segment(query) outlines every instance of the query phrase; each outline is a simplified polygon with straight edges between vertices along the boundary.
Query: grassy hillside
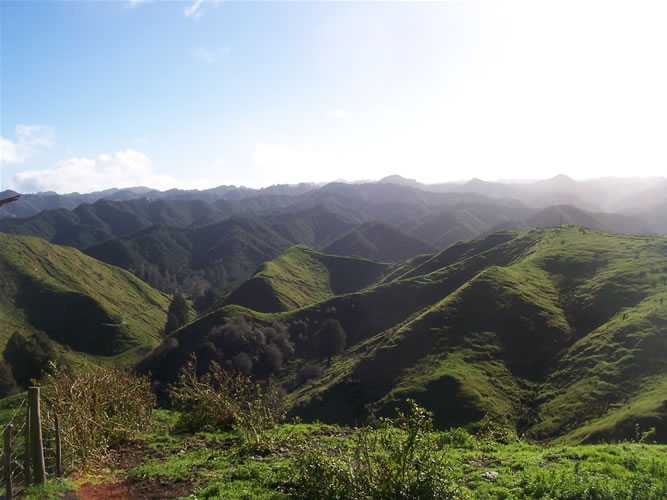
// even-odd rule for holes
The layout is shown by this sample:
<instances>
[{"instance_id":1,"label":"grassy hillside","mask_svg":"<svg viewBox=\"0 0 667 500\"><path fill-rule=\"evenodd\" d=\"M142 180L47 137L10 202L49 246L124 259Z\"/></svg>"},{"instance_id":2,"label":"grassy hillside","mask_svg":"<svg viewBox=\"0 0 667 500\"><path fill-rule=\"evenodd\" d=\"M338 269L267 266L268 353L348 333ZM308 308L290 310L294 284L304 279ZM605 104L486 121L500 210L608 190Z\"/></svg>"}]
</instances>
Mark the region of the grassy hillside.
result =
<instances>
[{"instance_id":1,"label":"grassy hillside","mask_svg":"<svg viewBox=\"0 0 667 500\"><path fill-rule=\"evenodd\" d=\"M458 243L436 255L422 256L389 266L367 287L290 311L269 315L228 305L177 333L191 352L208 331L238 313L259 324L305 322L308 332L293 339L296 349L292 362L282 372L283 383L289 391L294 413L304 417L348 424L373 414L386 416L410 396L434 411L437 426L465 425L475 428L486 418L513 427L517 432L540 440L591 441L634 436L636 424L643 431L655 426L658 440L667 441L667 339L667 238L598 233L569 225L520 233L495 233L482 239ZM321 376L306 384L298 382L297 371L313 361L312 334L326 317L338 318L347 333L347 348ZM265 281L272 294L297 297L309 288L299 286L305 277L312 280L318 271L305 266L298 281ZM185 357L177 345L161 362L172 367ZM325 297L311 292L302 302L294 301L292 308Z\"/></svg>"},{"instance_id":2,"label":"grassy hillside","mask_svg":"<svg viewBox=\"0 0 667 500\"><path fill-rule=\"evenodd\" d=\"M119 362L129 363L159 343L166 318L168 298L125 271L97 261L74 249L52 245L39 238L0 234L0 324L0 349L3 349L9 337L16 331L27 334L42 331L68 351L107 358L112 357Z\"/></svg>"},{"instance_id":3,"label":"grassy hillside","mask_svg":"<svg viewBox=\"0 0 667 500\"><path fill-rule=\"evenodd\" d=\"M359 258L334 256L318 252L304 246L294 246L274 260L264 263L251 278L243 283L230 294L221 305L236 304L262 312L278 312L302 308L325 300L337 295L357 291L368 285L390 266L390 265Z\"/></svg>"},{"instance_id":4,"label":"grassy hillside","mask_svg":"<svg viewBox=\"0 0 667 500\"><path fill-rule=\"evenodd\" d=\"M611 500L631 498L646 500L661 500L667 491L666 446L635 442L571 446L546 446L507 439L497 443L488 431L472 437L462 429L411 434L395 430L340 427L321 424L284 424L261 434L259 444L249 443L240 432L221 431L180 434L167 431L178 416L171 412L157 411L159 422L153 433L126 442L109 454L107 467L89 468L78 471L72 480L50 480L45 487L32 486L27 495L28 499L61 498L187 498L245 500L372 498L452 498L464 500L539 499L588 499ZM415 493L415 483L423 488Z\"/></svg>"}]
</instances>

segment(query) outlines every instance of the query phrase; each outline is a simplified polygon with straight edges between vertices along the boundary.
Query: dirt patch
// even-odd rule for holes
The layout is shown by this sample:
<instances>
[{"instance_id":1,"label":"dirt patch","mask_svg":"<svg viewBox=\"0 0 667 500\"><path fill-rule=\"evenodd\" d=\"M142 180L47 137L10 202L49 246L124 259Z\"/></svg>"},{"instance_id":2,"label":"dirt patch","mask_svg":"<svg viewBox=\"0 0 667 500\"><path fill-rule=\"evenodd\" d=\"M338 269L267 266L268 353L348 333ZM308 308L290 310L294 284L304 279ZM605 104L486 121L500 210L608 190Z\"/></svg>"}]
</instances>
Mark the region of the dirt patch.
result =
<instances>
[{"instance_id":1,"label":"dirt patch","mask_svg":"<svg viewBox=\"0 0 667 500\"><path fill-rule=\"evenodd\" d=\"M133 442L129 442L120 447L111 450L106 460L108 466L112 469L128 471L141 464L151 460L156 460L161 461L166 459L170 453L148 447L144 442L138 441Z\"/></svg>"},{"instance_id":2,"label":"dirt patch","mask_svg":"<svg viewBox=\"0 0 667 500\"><path fill-rule=\"evenodd\" d=\"M130 478L117 481L113 480L99 483L86 482L80 485L72 498L77 498L81 500L155 500L177 498L189 495L194 489L193 481L168 478L149 479L141 478ZM119 471L114 474L122 477L128 472L137 466L151 460L162 461L180 450L165 451L153 449L141 441L132 441L110 451L105 460L105 466L112 470Z\"/></svg>"},{"instance_id":3,"label":"dirt patch","mask_svg":"<svg viewBox=\"0 0 667 500\"><path fill-rule=\"evenodd\" d=\"M80 486L76 493L80 500L156 500L178 498L186 496L192 492L193 484L188 481L178 481L164 478L156 480L130 479L113 483L103 483L99 484L85 483Z\"/></svg>"}]
</instances>

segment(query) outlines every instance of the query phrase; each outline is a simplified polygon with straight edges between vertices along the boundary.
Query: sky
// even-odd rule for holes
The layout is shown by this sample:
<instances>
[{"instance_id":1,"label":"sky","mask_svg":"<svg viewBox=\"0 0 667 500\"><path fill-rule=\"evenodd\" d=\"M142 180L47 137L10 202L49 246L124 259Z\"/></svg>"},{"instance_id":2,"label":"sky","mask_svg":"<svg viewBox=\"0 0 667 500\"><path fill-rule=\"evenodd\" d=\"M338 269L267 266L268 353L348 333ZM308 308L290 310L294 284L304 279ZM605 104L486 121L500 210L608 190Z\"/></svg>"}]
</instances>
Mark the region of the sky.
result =
<instances>
[{"instance_id":1,"label":"sky","mask_svg":"<svg viewBox=\"0 0 667 500\"><path fill-rule=\"evenodd\" d=\"M157 188L203 189L225 184L259 187L286 183L373 179L395 174L429 183L481 178L485 180L546 178L561 173L579 180L607 176L665 176L667 166L667 1L598 1L313 2L239 2L208 0L61 1L0 0L0 190L82 192L142 185Z\"/></svg>"}]
</instances>

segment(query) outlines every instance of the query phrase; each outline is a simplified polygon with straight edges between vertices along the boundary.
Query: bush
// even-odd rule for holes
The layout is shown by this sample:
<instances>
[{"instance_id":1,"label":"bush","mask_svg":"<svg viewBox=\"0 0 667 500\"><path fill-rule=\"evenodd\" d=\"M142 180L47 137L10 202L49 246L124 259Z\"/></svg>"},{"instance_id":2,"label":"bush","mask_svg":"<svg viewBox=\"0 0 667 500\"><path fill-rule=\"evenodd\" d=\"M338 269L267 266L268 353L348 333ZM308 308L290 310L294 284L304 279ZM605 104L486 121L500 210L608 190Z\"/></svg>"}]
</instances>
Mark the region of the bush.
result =
<instances>
[{"instance_id":1,"label":"bush","mask_svg":"<svg viewBox=\"0 0 667 500\"><path fill-rule=\"evenodd\" d=\"M2 398L13 395L19 392L19 390L13 376L11 368L8 364L1 360L0 361L0 398Z\"/></svg>"},{"instance_id":2,"label":"bush","mask_svg":"<svg viewBox=\"0 0 667 500\"><path fill-rule=\"evenodd\" d=\"M284 417L284 398L277 388L269 387L264 391L243 374L223 369L219 363L211 362L209 371L198 378L196 360L194 356L179 372L177 382L169 386L168 392L173 408L182 411L176 426L177 430L192 432L203 430L235 430L240 432L247 441L256 441L263 431L271 428Z\"/></svg>"},{"instance_id":3,"label":"bush","mask_svg":"<svg viewBox=\"0 0 667 500\"><path fill-rule=\"evenodd\" d=\"M327 360L327 366L331 365L331 357L344 351L346 343L347 336L339 321L332 318L327 318L322 324L315 336L316 340L317 350L320 357Z\"/></svg>"},{"instance_id":4,"label":"bush","mask_svg":"<svg viewBox=\"0 0 667 500\"><path fill-rule=\"evenodd\" d=\"M302 367L299 371L297 377L297 382L299 385L303 385L312 381L320 377L324 371L322 367L318 364L314 363L309 363Z\"/></svg>"},{"instance_id":5,"label":"bush","mask_svg":"<svg viewBox=\"0 0 667 500\"><path fill-rule=\"evenodd\" d=\"M470 449L474 447L475 440L468 432L465 428L460 427L447 430L449 431L440 432L438 438L438 442L441 447L445 447L448 446L453 448Z\"/></svg>"},{"instance_id":6,"label":"bush","mask_svg":"<svg viewBox=\"0 0 667 500\"><path fill-rule=\"evenodd\" d=\"M74 370L58 367L52 364L52 371L38 382L42 389L42 410L45 433L54 428L55 414L59 418L63 443L63 449L73 463L82 463L104 456L110 447L148 430L152 423L152 409L155 405L155 398L148 377L138 376L128 372L90 364L81 366Z\"/></svg>"},{"instance_id":7,"label":"bush","mask_svg":"<svg viewBox=\"0 0 667 500\"><path fill-rule=\"evenodd\" d=\"M371 499L432 499L451 498L455 493L455 483L445 474L448 470L445 456L438 445L437 438L432 432L432 415L410 399L411 410L409 414L400 413L397 419L381 419L380 427L376 430L368 428L361 429L355 436L352 450L331 450L310 442L301 451L294 464L296 474L295 495L301 498L339 499L344 498Z\"/></svg>"},{"instance_id":8,"label":"bush","mask_svg":"<svg viewBox=\"0 0 667 500\"><path fill-rule=\"evenodd\" d=\"M30 385L30 381L42 377L48 370L51 363L56 362L58 356L53 343L47 335L39 331L28 338L15 331L8 341L3 355L6 363L11 365L13 376L17 384L23 387ZM59 361L64 364L63 360Z\"/></svg>"}]
</instances>

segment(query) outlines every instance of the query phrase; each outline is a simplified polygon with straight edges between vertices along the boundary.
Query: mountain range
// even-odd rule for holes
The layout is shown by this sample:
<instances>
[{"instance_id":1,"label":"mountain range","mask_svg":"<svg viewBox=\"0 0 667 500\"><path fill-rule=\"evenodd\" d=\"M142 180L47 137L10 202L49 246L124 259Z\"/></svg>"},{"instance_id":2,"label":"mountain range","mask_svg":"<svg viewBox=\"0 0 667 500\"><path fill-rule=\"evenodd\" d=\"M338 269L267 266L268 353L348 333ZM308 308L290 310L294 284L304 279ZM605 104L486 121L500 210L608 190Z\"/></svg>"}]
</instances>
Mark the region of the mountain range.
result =
<instances>
[{"instance_id":1,"label":"mountain range","mask_svg":"<svg viewBox=\"0 0 667 500\"><path fill-rule=\"evenodd\" d=\"M276 186L262 190L222 187L204 191L178 191L154 192L141 188L94 193L86 196L97 201L80 204L73 209L59 208L42 211L30 217L13 217L0 220L0 232L42 237L52 243L74 247L95 258L131 271L154 286L167 291L209 288L218 295L227 293L250 276L261 263L276 257L292 245L303 244L329 253L395 261L445 248L458 241L470 239L501 230L524 230L567 223L607 232L635 234L667 234L667 202L660 203L658 195L663 184L633 181L626 185L602 179L595 183L579 183L563 176L526 185L494 183L473 180L463 184L424 185L394 175L377 182L352 184L339 182L320 186L301 184L294 186ZM612 193L632 193L616 204L635 207L625 213L591 212L572 204L537 208L526 203L532 195L543 203L560 200L579 201L585 192L592 195L584 205L593 207ZM21 209L20 203L32 203L26 195L3 208ZM641 211L638 204L629 204L633 198L648 201L652 209ZM79 200L82 195L65 195L66 200Z\"/></svg>"}]
</instances>

